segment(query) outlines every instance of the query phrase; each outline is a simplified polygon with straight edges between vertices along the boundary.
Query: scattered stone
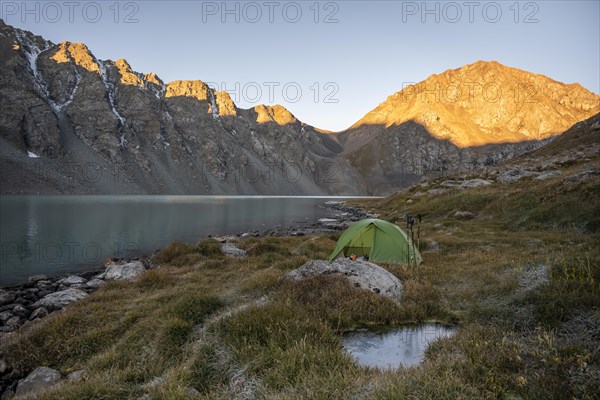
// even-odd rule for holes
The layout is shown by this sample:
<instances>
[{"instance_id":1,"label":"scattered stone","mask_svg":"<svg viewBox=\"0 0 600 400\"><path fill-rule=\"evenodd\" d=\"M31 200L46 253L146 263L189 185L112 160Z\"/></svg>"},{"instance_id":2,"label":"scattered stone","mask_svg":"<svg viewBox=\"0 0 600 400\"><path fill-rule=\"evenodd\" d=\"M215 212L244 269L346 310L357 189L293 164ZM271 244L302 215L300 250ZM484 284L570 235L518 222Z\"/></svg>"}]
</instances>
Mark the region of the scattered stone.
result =
<instances>
[{"instance_id":1,"label":"scattered stone","mask_svg":"<svg viewBox=\"0 0 600 400\"><path fill-rule=\"evenodd\" d=\"M14 316L11 312L7 311L3 311L5 312L0 313L0 321L2 321L4 323L10 319Z\"/></svg>"},{"instance_id":2,"label":"scattered stone","mask_svg":"<svg viewBox=\"0 0 600 400\"><path fill-rule=\"evenodd\" d=\"M18 304L12 309L12 313L21 317L25 317L29 312L23 305L19 304Z\"/></svg>"},{"instance_id":3,"label":"scattered stone","mask_svg":"<svg viewBox=\"0 0 600 400\"><path fill-rule=\"evenodd\" d=\"M195 389L191 387L187 387L186 390L186 394L190 397L201 397L200 391L199 393L196 389Z\"/></svg>"},{"instance_id":4,"label":"scattered stone","mask_svg":"<svg viewBox=\"0 0 600 400\"><path fill-rule=\"evenodd\" d=\"M38 292L38 297L42 298L50 294L54 293L54 291L49 289L45 289Z\"/></svg>"},{"instance_id":5,"label":"scattered stone","mask_svg":"<svg viewBox=\"0 0 600 400\"><path fill-rule=\"evenodd\" d=\"M81 370L74 371L67 375L66 380L73 382L79 381L81 380L83 375L86 372L83 369Z\"/></svg>"},{"instance_id":6,"label":"scattered stone","mask_svg":"<svg viewBox=\"0 0 600 400\"><path fill-rule=\"evenodd\" d=\"M56 370L46 367L38 367L30 374L25 378L19 381L16 391L16 395L21 396L29 393L33 393L50 387L56 384L61 379L61 374Z\"/></svg>"},{"instance_id":7,"label":"scattered stone","mask_svg":"<svg viewBox=\"0 0 600 400\"><path fill-rule=\"evenodd\" d=\"M221 246L221 251L226 255L234 257L242 258L247 257L247 252L244 250L239 248L233 243L222 243Z\"/></svg>"},{"instance_id":8,"label":"scattered stone","mask_svg":"<svg viewBox=\"0 0 600 400\"><path fill-rule=\"evenodd\" d=\"M103 280L106 278L106 271L103 272L92 277L92 280L96 279Z\"/></svg>"},{"instance_id":9,"label":"scattered stone","mask_svg":"<svg viewBox=\"0 0 600 400\"><path fill-rule=\"evenodd\" d=\"M8 304L14 301L16 297L15 293L14 292L0 289L0 306L3 305Z\"/></svg>"},{"instance_id":10,"label":"scattered stone","mask_svg":"<svg viewBox=\"0 0 600 400\"><path fill-rule=\"evenodd\" d=\"M430 239L428 241L427 239L425 243L426 245L426 249L422 252L427 253L425 252L432 253L436 253L440 251L440 247L438 242L434 240Z\"/></svg>"},{"instance_id":11,"label":"scattered stone","mask_svg":"<svg viewBox=\"0 0 600 400\"><path fill-rule=\"evenodd\" d=\"M5 360L0 360L0 375L4 374L8 369L8 365Z\"/></svg>"},{"instance_id":12,"label":"scattered stone","mask_svg":"<svg viewBox=\"0 0 600 400\"><path fill-rule=\"evenodd\" d=\"M132 280L134 279L146 270L142 262L138 261L133 261L128 263L122 264L110 264L107 266L105 278L107 280Z\"/></svg>"},{"instance_id":13,"label":"scattered stone","mask_svg":"<svg viewBox=\"0 0 600 400\"><path fill-rule=\"evenodd\" d=\"M221 236L216 236L212 237L213 239L218 241L221 243L225 243L236 240L236 237L233 235L219 235Z\"/></svg>"},{"instance_id":14,"label":"scattered stone","mask_svg":"<svg viewBox=\"0 0 600 400\"><path fill-rule=\"evenodd\" d=\"M373 263L359 260L353 261L346 259L341 259L331 262L320 260L315 260L309 261L300 267L286 274L283 278L295 281L299 281L304 279L322 275L338 275L344 277L356 287L367 289L379 294L390 298L396 301L400 301L403 287L399 279L385 269Z\"/></svg>"},{"instance_id":15,"label":"scattered stone","mask_svg":"<svg viewBox=\"0 0 600 400\"><path fill-rule=\"evenodd\" d=\"M536 174L530 171L517 169L512 169L514 170L509 170L503 173L498 179L499 182L504 183L509 183L518 181L526 177L528 177Z\"/></svg>"},{"instance_id":16,"label":"scattered stone","mask_svg":"<svg viewBox=\"0 0 600 400\"><path fill-rule=\"evenodd\" d=\"M58 283L65 285L71 286L73 285L82 284L86 283L86 279L83 278L75 275L69 275L69 276L58 281Z\"/></svg>"},{"instance_id":17,"label":"scattered stone","mask_svg":"<svg viewBox=\"0 0 600 400\"><path fill-rule=\"evenodd\" d=\"M461 189L465 189L478 187L483 186L487 186L492 184L491 182L486 180L477 178L478 179L467 180L461 183L459 187Z\"/></svg>"},{"instance_id":18,"label":"scattered stone","mask_svg":"<svg viewBox=\"0 0 600 400\"><path fill-rule=\"evenodd\" d=\"M454 187L459 186L459 183L457 181L451 180L446 180L442 182L441 185L447 187Z\"/></svg>"},{"instance_id":19,"label":"scattered stone","mask_svg":"<svg viewBox=\"0 0 600 400\"><path fill-rule=\"evenodd\" d=\"M320 223L325 223L338 222L338 220L337 219L327 218L321 218L317 221Z\"/></svg>"},{"instance_id":20,"label":"scattered stone","mask_svg":"<svg viewBox=\"0 0 600 400\"><path fill-rule=\"evenodd\" d=\"M427 195L428 194L432 196L436 196L446 192L448 190L446 189L441 188L437 188L435 189L431 189L427 191Z\"/></svg>"},{"instance_id":21,"label":"scattered stone","mask_svg":"<svg viewBox=\"0 0 600 400\"><path fill-rule=\"evenodd\" d=\"M563 173L559 170L552 170L550 171L546 171L541 173L541 174L534 178L534 180L544 180L556 177L561 175Z\"/></svg>"},{"instance_id":22,"label":"scattered stone","mask_svg":"<svg viewBox=\"0 0 600 400\"><path fill-rule=\"evenodd\" d=\"M46 275L45 275L39 274L41 275L35 275L28 278L28 282L31 283L36 283L39 281L45 281L49 279L50 278Z\"/></svg>"},{"instance_id":23,"label":"scattered stone","mask_svg":"<svg viewBox=\"0 0 600 400\"><path fill-rule=\"evenodd\" d=\"M86 285L88 288L92 288L95 289L100 287L106 283L102 280L97 278L94 278L87 282Z\"/></svg>"},{"instance_id":24,"label":"scattered stone","mask_svg":"<svg viewBox=\"0 0 600 400\"><path fill-rule=\"evenodd\" d=\"M472 219L476 217L477 216L473 213L468 211L456 211L453 216L460 219Z\"/></svg>"},{"instance_id":25,"label":"scattered stone","mask_svg":"<svg viewBox=\"0 0 600 400\"><path fill-rule=\"evenodd\" d=\"M63 308L72 303L88 296L87 293L79 289L72 288L61 291L49 294L44 297L33 304L33 308L42 307L54 308L58 309Z\"/></svg>"},{"instance_id":26,"label":"scattered stone","mask_svg":"<svg viewBox=\"0 0 600 400\"><path fill-rule=\"evenodd\" d=\"M12 327L15 328L19 326L20 324L20 319L18 316L14 316L5 322L6 326Z\"/></svg>"},{"instance_id":27,"label":"scattered stone","mask_svg":"<svg viewBox=\"0 0 600 400\"><path fill-rule=\"evenodd\" d=\"M42 318L48 315L49 314L47 309L44 307L39 307L32 312L29 318L29 320L33 320L38 318Z\"/></svg>"}]
</instances>

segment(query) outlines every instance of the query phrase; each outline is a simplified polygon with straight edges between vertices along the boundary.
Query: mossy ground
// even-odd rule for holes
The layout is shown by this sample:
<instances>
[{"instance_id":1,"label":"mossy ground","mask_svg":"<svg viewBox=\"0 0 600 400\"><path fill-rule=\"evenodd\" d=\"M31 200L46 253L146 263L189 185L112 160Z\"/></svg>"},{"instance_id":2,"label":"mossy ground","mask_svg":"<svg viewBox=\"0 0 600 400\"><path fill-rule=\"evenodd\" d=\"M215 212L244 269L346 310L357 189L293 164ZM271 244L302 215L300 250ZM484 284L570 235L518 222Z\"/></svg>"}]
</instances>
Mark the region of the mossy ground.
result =
<instances>
[{"instance_id":1,"label":"mossy ground","mask_svg":"<svg viewBox=\"0 0 600 400\"><path fill-rule=\"evenodd\" d=\"M454 189L435 197L415 196L422 186L388 198L360 203L403 227L403 215L422 213L421 247L425 261L421 266L384 265L404 283L403 302L399 305L370 292L355 289L339 278L323 277L296 283L282 283L278 278L310 259L325 259L334 246L337 235L285 238L247 238L237 243L251 255L244 260L222 256L217 243L209 240L194 244L173 243L154 257L161 267L147 272L135 283L111 283L57 315L22 328L18 334L0 345L11 366L26 372L44 364L66 373L85 368L83 381L66 383L36 397L42 399L136 399L145 395L150 399L186 399L199 395L207 399L253 398L302 399L434 399L453 398L480 399L593 399L600 393L600 278L598 178L586 182L570 184L557 180L490 186L466 190ZM432 320L459 325L456 336L434 343L427 351L425 362L417 367L387 372L357 366L339 345L341 332L361 327L375 329ZM476 219L463 220L452 217L459 210L476 213ZM428 252L433 240L438 244L438 251Z\"/></svg>"}]
</instances>

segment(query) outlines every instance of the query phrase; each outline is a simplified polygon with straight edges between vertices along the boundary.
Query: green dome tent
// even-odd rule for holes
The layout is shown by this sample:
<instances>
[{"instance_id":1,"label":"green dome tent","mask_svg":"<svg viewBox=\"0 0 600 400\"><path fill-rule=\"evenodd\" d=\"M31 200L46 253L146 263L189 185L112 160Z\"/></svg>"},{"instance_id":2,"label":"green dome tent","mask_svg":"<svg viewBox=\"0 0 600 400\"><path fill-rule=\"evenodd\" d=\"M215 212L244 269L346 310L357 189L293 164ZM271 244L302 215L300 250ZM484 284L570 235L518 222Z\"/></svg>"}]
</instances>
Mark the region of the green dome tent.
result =
<instances>
[{"instance_id":1,"label":"green dome tent","mask_svg":"<svg viewBox=\"0 0 600 400\"><path fill-rule=\"evenodd\" d=\"M397 263L414 263L419 264L423 261L416 246L404 231L397 226L389 222L378 219L366 219L354 223L342 233L330 257L330 261L342 257L347 257L353 254L357 256L368 256L370 261L377 261Z\"/></svg>"}]
</instances>

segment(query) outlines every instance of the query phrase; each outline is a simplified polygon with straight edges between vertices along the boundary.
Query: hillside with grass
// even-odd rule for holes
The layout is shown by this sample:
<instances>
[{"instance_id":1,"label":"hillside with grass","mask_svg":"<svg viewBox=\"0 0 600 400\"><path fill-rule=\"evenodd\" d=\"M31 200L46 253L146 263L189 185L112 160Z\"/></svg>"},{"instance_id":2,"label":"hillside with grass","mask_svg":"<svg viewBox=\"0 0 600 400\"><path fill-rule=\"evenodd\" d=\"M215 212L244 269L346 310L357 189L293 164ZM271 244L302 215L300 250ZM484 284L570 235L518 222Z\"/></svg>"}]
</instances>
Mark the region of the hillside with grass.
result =
<instances>
[{"instance_id":1,"label":"hillside with grass","mask_svg":"<svg viewBox=\"0 0 600 400\"><path fill-rule=\"evenodd\" d=\"M310 260L327 258L340 234L293 237L251 237L238 239L236 245L249 253L247 259L224 256L217 241L210 239L193 244L173 243L154 255L155 267L133 282L108 282L92 295L47 318L27 324L0 341L0 357L7 361L7 373L27 374L41 365L57 369L64 375L83 370L80 380L66 381L31 399L396 399L595 399L600 391L600 173L600 115L579 124L542 149L475 176L450 176L424 181L387 198L351 202L403 227L406 214L421 215L419 246L425 262L419 266L382 264L402 281L404 289L400 303L354 287L339 277L320 277L293 283L279 278ZM341 347L341 334L358 328L381 329L431 321L459 326L456 336L435 342L428 348L424 362L418 366L388 372L358 366Z\"/></svg>"}]
</instances>

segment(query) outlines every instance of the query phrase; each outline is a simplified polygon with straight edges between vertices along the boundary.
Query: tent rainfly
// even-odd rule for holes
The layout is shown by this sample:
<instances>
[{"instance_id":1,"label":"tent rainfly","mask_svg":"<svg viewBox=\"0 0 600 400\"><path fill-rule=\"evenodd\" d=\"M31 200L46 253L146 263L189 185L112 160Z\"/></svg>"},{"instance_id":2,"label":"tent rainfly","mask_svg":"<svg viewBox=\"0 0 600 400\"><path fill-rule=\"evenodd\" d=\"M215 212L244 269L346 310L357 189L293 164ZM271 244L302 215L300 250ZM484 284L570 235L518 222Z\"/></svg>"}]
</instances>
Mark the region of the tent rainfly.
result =
<instances>
[{"instance_id":1,"label":"tent rainfly","mask_svg":"<svg viewBox=\"0 0 600 400\"><path fill-rule=\"evenodd\" d=\"M330 257L330 261L338 258L347 257L353 254L357 256L368 256L370 261L376 261L396 263L414 263L419 264L423 261L416 245L406 233L396 225L386 221L378 219L366 219L354 223L342 233Z\"/></svg>"}]
</instances>

